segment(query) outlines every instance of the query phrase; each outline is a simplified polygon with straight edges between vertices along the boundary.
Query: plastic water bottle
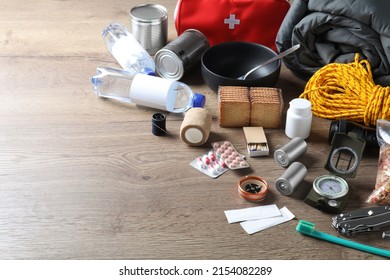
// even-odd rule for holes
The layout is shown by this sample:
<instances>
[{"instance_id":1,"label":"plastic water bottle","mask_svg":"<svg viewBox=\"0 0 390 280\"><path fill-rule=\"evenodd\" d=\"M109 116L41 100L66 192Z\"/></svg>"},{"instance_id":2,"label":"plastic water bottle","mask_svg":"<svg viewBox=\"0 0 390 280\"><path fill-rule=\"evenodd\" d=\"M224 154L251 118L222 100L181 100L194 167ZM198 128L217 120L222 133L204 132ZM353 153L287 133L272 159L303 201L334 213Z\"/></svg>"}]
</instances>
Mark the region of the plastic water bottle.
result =
<instances>
[{"instance_id":1,"label":"plastic water bottle","mask_svg":"<svg viewBox=\"0 0 390 280\"><path fill-rule=\"evenodd\" d=\"M194 93L189 86L181 82L165 79L159 77L147 75L140 73L133 73L120 69L108 67L97 68L97 74L92 77L92 83L96 94L101 97L108 98L112 98L123 102L136 104L175 113L182 113L193 107L204 107L206 99L204 95L198 93Z\"/></svg>"},{"instance_id":2,"label":"plastic water bottle","mask_svg":"<svg viewBox=\"0 0 390 280\"><path fill-rule=\"evenodd\" d=\"M104 40L109 51L121 66L121 67L127 71L137 73L141 73L155 75L155 64L154 60L147 52L137 40L123 25L114 22L104 29L102 34L103 40Z\"/></svg>"}]
</instances>

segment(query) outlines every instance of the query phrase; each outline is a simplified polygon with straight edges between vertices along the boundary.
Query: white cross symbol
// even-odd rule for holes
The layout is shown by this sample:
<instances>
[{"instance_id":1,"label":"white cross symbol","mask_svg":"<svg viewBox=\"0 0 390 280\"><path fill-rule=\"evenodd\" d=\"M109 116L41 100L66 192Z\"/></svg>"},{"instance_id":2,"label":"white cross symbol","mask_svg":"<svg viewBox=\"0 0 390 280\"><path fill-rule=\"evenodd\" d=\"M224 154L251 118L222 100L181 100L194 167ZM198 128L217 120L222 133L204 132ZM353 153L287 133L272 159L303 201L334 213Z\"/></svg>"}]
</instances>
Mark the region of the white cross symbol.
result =
<instances>
[{"instance_id":1,"label":"white cross symbol","mask_svg":"<svg viewBox=\"0 0 390 280\"><path fill-rule=\"evenodd\" d=\"M230 17L228 19L224 19L224 24L229 24L229 29L234 29L236 24L238 25L240 24L240 20L239 19L235 19L235 14L230 14Z\"/></svg>"}]
</instances>

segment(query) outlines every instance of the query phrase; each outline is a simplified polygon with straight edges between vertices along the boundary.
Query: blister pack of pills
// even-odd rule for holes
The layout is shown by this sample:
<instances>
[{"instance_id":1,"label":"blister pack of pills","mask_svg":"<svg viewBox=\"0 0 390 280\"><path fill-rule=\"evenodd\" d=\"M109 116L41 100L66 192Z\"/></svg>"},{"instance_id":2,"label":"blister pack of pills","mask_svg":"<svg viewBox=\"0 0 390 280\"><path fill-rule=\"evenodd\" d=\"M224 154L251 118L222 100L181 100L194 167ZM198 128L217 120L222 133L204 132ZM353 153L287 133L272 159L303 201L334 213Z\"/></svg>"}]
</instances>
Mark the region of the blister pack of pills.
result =
<instances>
[{"instance_id":1,"label":"blister pack of pills","mask_svg":"<svg viewBox=\"0 0 390 280\"><path fill-rule=\"evenodd\" d=\"M235 169L248 168L249 164L244 160L244 156L238 153L234 146L228 141L223 141L219 142L216 142L212 143L213 150L218 158L221 158L228 167L230 169Z\"/></svg>"},{"instance_id":2,"label":"blister pack of pills","mask_svg":"<svg viewBox=\"0 0 390 280\"><path fill-rule=\"evenodd\" d=\"M190 164L193 167L197 169L203 173L213 178L216 178L224 173L229 170L229 169L222 159L216 155L216 153L212 150L209 151L209 152L193 160Z\"/></svg>"}]
</instances>

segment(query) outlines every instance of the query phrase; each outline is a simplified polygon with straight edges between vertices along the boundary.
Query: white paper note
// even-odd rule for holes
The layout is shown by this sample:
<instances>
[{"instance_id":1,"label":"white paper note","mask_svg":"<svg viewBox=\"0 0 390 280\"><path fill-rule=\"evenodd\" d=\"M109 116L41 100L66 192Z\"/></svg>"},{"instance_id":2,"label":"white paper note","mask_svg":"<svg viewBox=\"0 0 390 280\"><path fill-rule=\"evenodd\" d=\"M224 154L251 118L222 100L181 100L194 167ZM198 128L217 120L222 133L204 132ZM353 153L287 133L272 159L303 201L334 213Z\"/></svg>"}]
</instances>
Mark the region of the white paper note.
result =
<instances>
[{"instance_id":1,"label":"white paper note","mask_svg":"<svg viewBox=\"0 0 390 280\"><path fill-rule=\"evenodd\" d=\"M260 206L248 208L233 210L228 210L224 211L226 216L229 223L232 223L253 220L263 219L280 216L278 217L281 217L282 213L281 212L276 205L277 204L272 204L270 205Z\"/></svg>"},{"instance_id":2,"label":"white paper note","mask_svg":"<svg viewBox=\"0 0 390 280\"><path fill-rule=\"evenodd\" d=\"M256 220L241 222L240 224L243 228L248 234L252 234L263 230L268 228L288 221L294 218L295 216L286 208L288 207L284 207L279 210L282 214L282 216L273 217L265 219Z\"/></svg>"}]
</instances>

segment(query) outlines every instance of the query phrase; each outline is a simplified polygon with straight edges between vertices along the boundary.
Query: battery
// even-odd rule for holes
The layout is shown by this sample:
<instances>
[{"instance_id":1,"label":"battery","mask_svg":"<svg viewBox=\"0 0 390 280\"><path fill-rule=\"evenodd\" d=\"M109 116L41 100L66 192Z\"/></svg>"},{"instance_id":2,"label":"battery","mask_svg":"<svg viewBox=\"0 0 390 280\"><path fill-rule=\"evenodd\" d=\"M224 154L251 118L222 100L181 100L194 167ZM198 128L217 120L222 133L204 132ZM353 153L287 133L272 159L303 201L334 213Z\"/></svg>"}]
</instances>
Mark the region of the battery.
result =
<instances>
[{"instance_id":1,"label":"battery","mask_svg":"<svg viewBox=\"0 0 390 280\"><path fill-rule=\"evenodd\" d=\"M287 167L292 163L299 157L305 153L307 149L307 144L304 139L299 137L295 137L282 147L278 149L274 152L274 158L277 163L281 166L283 167Z\"/></svg>"},{"instance_id":2,"label":"battery","mask_svg":"<svg viewBox=\"0 0 390 280\"><path fill-rule=\"evenodd\" d=\"M161 5L155 4L144 4L133 7L130 11L131 32L150 55L153 55L167 44L168 30L167 32L168 24L168 16L167 9Z\"/></svg>"},{"instance_id":3,"label":"battery","mask_svg":"<svg viewBox=\"0 0 390 280\"><path fill-rule=\"evenodd\" d=\"M288 195L292 194L299 184L303 181L307 174L307 169L302 163L298 162L293 162L286 170L281 177L278 178L275 182L276 189L282 194L284 195Z\"/></svg>"},{"instance_id":4,"label":"battery","mask_svg":"<svg viewBox=\"0 0 390 280\"><path fill-rule=\"evenodd\" d=\"M157 73L162 77L167 79L178 80L182 78L186 71L187 71L195 65L200 62L201 57L205 50L209 49L209 42L203 33L195 29L188 29L179 36L157 52L154 58L155 60Z\"/></svg>"}]
</instances>

